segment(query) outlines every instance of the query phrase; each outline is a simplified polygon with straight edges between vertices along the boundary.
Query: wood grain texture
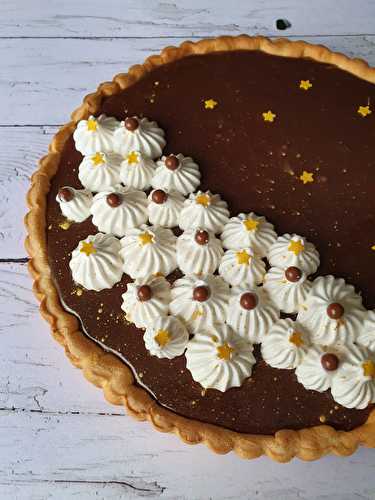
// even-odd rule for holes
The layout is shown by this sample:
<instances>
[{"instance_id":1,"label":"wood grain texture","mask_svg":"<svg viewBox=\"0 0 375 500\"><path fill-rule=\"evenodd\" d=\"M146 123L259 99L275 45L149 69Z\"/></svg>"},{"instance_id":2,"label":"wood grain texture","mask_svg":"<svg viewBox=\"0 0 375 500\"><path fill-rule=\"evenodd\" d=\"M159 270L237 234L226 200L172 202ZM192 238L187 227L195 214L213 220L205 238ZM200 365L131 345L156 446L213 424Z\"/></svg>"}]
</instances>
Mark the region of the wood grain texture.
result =
<instances>
[{"instance_id":1,"label":"wood grain texture","mask_svg":"<svg viewBox=\"0 0 375 500\"><path fill-rule=\"evenodd\" d=\"M159 52L164 46L180 44L182 40L174 38L160 39L61 39L52 41L48 39L33 39L28 41L17 39L0 39L0 104L2 111L0 118L0 125L50 125L61 124L68 121L70 112L80 104L84 95L94 90L100 82L111 79L116 73L126 71L130 65L141 62L152 53ZM375 36L352 37L333 38L327 37L304 38L309 41L326 45L333 50L344 52L348 55L366 59L370 64L375 65Z\"/></svg>"},{"instance_id":2,"label":"wood grain texture","mask_svg":"<svg viewBox=\"0 0 375 500\"><path fill-rule=\"evenodd\" d=\"M27 1L2 0L0 4L0 32L2 37L84 37L88 36L109 37L154 37L177 36L184 37L247 33L252 34L277 35L282 33L275 28L275 20L279 18L288 19L292 25L287 31L288 36L362 34L374 34L375 3L371 0L356 0L354 12L352 0L316 0L309 2L298 0L256 0L249 1L235 0L228 2L213 0L139 0L121 0L119 9L119 0L86 0L78 2L74 0L41 0Z\"/></svg>"}]
</instances>

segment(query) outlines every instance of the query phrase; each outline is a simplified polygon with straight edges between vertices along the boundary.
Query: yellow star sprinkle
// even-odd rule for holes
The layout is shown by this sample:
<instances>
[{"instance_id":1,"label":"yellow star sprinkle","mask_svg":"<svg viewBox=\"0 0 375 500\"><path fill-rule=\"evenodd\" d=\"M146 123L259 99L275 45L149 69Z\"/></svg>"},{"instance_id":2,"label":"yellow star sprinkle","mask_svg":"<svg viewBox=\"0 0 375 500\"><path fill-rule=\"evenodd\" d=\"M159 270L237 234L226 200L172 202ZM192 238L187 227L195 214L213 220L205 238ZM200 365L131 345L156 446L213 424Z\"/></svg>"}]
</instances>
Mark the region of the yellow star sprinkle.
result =
<instances>
[{"instance_id":1,"label":"yellow star sprinkle","mask_svg":"<svg viewBox=\"0 0 375 500\"><path fill-rule=\"evenodd\" d=\"M302 333L297 331L295 331L290 335L289 340L289 342L293 343L295 346L300 347L304 344Z\"/></svg>"},{"instance_id":2,"label":"yellow star sprinkle","mask_svg":"<svg viewBox=\"0 0 375 500\"><path fill-rule=\"evenodd\" d=\"M237 262L239 265L249 265L249 261L251 260L251 256L244 250L243 250L236 252L236 256Z\"/></svg>"},{"instance_id":3,"label":"yellow star sprinkle","mask_svg":"<svg viewBox=\"0 0 375 500\"><path fill-rule=\"evenodd\" d=\"M204 103L205 109L213 109L217 106L218 102L211 98L212 99L205 100Z\"/></svg>"},{"instance_id":4,"label":"yellow star sprinkle","mask_svg":"<svg viewBox=\"0 0 375 500\"><path fill-rule=\"evenodd\" d=\"M260 222L250 218L243 221L243 225L244 225L247 231L255 231L257 230L260 223Z\"/></svg>"},{"instance_id":5,"label":"yellow star sprinkle","mask_svg":"<svg viewBox=\"0 0 375 500\"><path fill-rule=\"evenodd\" d=\"M304 251L304 244L300 240L296 241L292 240L291 241L288 247L288 251L290 251L294 253L297 256L302 252Z\"/></svg>"},{"instance_id":6,"label":"yellow star sprinkle","mask_svg":"<svg viewBox=\"0 0 375 500\"><path fill-rule=\"evenodd\" d=\"M142 246L144 246L148 244L153 243L154 238L153 235L147 232L143 232L145 233L142 233L138 236L139 242Z\"/></svg>"},{"instance_id":7,"label":"yellow star sprinkle","mask_svg":"<svg viewBox=\"0 0 375 500\"><path fill-rule=\"evenodd\" d=\"M211 200L209 195L205 193L199 195L197 195L195 199L196 203L201 205L205 207L209 206Z\"/></svg>"},{"instance_id":8,"label":"yellow star sprinkle","mask_svg":"<svg viewBox=\"0 0 375 500\"><path fill-rule=\"evenodd\" d=\"M136 164L140 163L139 162L139 157L137 153L138 152L132 151L127 155L126 159L129 165Z\"/></svg>"},{"instance_id":9,"label":"yellow star sprinkle","mask_svg":"<svg viewBox=\"0 0 375 500\"><path fill-rule=\"evenodd\" d=\"M359 106L358 110L357 112L363 117L365 117L371 114L372 112L369 105L365 106Z\"/></svg>"},{"instance_id":10,"label":"yellow star sprinkle","mask_svg":"<svg viewBox=\"0 0 375 500\"><path fill-rule=\"evenodd\" d=\"M90 118L87 122L87 130L92 132L97 130L97 123L95 119Z\"/></svg>"},{"instance_id":11,"label":"yellow star sprinkle","mask_svg":"<svg viewBox=\"0 0 375 500\"><path fill-rule=\"evenodd\" d=\"M105 163L104 156L102 153L98 152L91 157L91 160L94 166L98 166L103 164Z\"/></svg>"},{"instance_id":12,"label":"yellow star sprinkle","mask_svg":"<svg viewBox=\"0 0 375 500\"><path fill-rule=\"evenodd\" d=\"M301 181L305 184L314 182L314 173L305 171L304 170L301 176L299 177Z\"/></svg>"},{"instance_id":13,"label":"yellow star sprinkle","mask_svg":"<svg viewBox=\"0 0 375 500\"><path fill-rule=\"evenodd\" d=\"M275 118L276 118L276 114L275 114L270 110L266 112L261 113L265 122L274 122Z\"/></svg>"},{"instance_id":14,"label":"yellow star sprinkle","mask_svg":"<svg viewBox=\"0 0 375 500\"><path fill-rule=\"evenodd\" d=\"M228 361L230 360L234 351L234 349L227 344L229 343L225 343L217 347L217 355L219 359L224 359L222 360Z\"/></svg>"},{"instance_id":15,"label":"yellow star sprinkle","mask_svg":"<svg viewBox=\"0 0 375 500\"><path fill-rule=\"evenodd\" d=\"M301 80L300 83L299 87L304 90L309 90L312 86L311 82L308 80Z\"/></svg>"},{"instance_id":16,"label":"yellow star sprinkle","mask_svg":"<svg viewBox=\"0 0 375 500\"><path fill-rule=\"evenodd\" d=\"M171 336L170 338L170 333L166 330L162 330L162 329L158 331L154 338L154 339L158 344L160 347L164 347L165 346L169 343Z\"/></svg>"},{"instance_id":17,"label":"yellow star sprinkle","mask_svg":"<svg viewBox=\"0 0 375 500\"><path fill-rule=\"evenodd\" d=\"M362 364L364 377L365 376L368 377L375 378L375 364L372 360L368 360Z\"/></svg>"},{"instance_id":18,"label":"yellow star sprinkle","mask_svg":"<svg viewBox=\"0 0 375 500\"><path fill-rule=\"evenodd\" d=\"M83 241L80 250L81 253L85 253L87 255L85 256L90 256L92 254L96 253L96 250L94 246L93 242L87 242Z\"/></svg>"}]
</instances>

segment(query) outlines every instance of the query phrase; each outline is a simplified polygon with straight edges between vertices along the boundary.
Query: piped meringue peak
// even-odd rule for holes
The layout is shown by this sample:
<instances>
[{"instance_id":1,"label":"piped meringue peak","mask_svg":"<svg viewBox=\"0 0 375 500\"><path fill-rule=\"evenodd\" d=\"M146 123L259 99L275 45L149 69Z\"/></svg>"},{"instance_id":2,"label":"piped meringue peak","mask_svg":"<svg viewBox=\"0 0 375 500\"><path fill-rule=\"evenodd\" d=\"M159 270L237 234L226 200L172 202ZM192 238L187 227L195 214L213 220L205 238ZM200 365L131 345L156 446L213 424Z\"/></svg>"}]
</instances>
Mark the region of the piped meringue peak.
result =
<instances>
[{"instance_id":1,"label":"piped meringue peak","mask_svg":"<svg viewBox=\"0 0 375 500\"><path fill-rule=\"evenodd\" d=\"M357 341L358 344L363 346L370 350L370 351L375 353L375 311L368 311L365 316L363 324L358 336Z\"/></svg>"},{"instance_id":2,"label":"piped meringue peak","mask_svg":"<svg viewBox=\"0 0 375 500\"><path fill-rule=\"evenodd\" d=\"M62 213L68 220L79 223L87 219L90 215L90 209L92 202L92 194L88 189L77 190L71 187L66 186L59 189L56 200L59 204Z\"/></svg>"},{"instance_id":3,"label":"piped meringue peak","mask_svg":"<svg viewBox=\"0 0 375 500\"><path fill-rule=\"evenodd\" d=\"M189 341L185 355L187 362L187 369L191 372L193 379L199 383L205 389L215 389L219 391L224 392L232 387L238 387L242 385L243 381L251 376L252 368L255 363L255 359L253 355L253 346L248 340L239 336L229 325L223 325L217 324L205 330L200 331L194 335L193 339Z\"/></svg>"},{"instance_id":4,"label":"piped meringue peak","mask_svg":"<svg viewBox=\"0 0 375 500\"><path fill-rule=\"evenodd\" d=\"M152 323L158 318L163 316L167 316L171 296L170 291L170 284L164 277L158 276L153 276L143 279L139 279L134 282L127 285L127 291L122 296L123 301L121 307L125 311L128 321L133 322L137 328L143 328Z\"/></svg>"},{"instance_id":5,"label":"piped meringue peak","mask_svg":"<svg viewBox=\"0 0 375 500\"><path fill-rule=\"evenodd\" d=\"M154 159L160 157L165 146L166 142L164 136L164 132L155 121L150 121L146 118L139 118L135 116L133 117L128 117L120 123L113 136L114 148L115 151L125 157L133 151L137 151L141 153L145 156Z\"/></svg>"},{"instance_id":6,"label":"piped meringue peak","mask_svg":"<svg viewBox=\"0 0 375 500\"><path fill-rule=\"evenodd\" d=\"M185 198L180 192L172 190L170 191L159 189L151 191L151 192L148 198L148 215L150 223L157 226L161 226L171 228L178 226L179 216L184 204Z\"/></svg>"},{"instance_id":7,"label":"piped meringue peak","mask_svg":"<svg viewBox=\"0 0 375 500\"><path fill-rule=\"evenodd\" d=\"M354 287L345 283L344 279L337 279L332 276L317 277L313 284L311 291L306 300L300 309L297 320L308 330L314 342L319 344L328 345L338 343L349 343L355 341L360 332L364 318L364 311L361 298L355 291Z\"/></svg>"},{"instance_id":8,"label":"piped meringue peak","mask_svg":"<svg viewBox=\"0 0 375 500\"><path fill-rule=\"evenodd\" d=\"M154 174L156 166L153 160L140 152L134 150L127 153L121 163L120 176L121 181L127 186L137 189L148 189L151 185L151 180Z\"/></svg>"},{"instance_id":9,"label":"piped meringue peak","mask_svg":"<svg viewBox=\"0 0 375 500\"><path fill-rule=\"evenodd\" d=\"M258 216L252 212L246 215L242 213L236 217L232 217L225 226L221 238L225 249L237 249L245 247L249 247L255 253L262 257L266 256L271 245L276 241L277 235L272 224L267 221L264 216Z\"/></svg>"},{"instance_id":10,"label":"piped meringue peak","mask_svg":"<svg viewBox=\"0 0 375 500\"><path fill-rule=\"evenodd\" d=\"M200 182L200 173L199 168L192 158L179 154L175 155L163 156L160 161L157 162L157 167L152 182L153 188L158 189L175 190L185 195L196 190Z\"/></svg>"},{"instance_id":11,"label":"piped meringue peak","mask_svg":"<svg viewBox=\"0 0 375 500\"><path fill-rule=\"evenodd\" d=\"M151 355L156 356L159 358L165 358L172 359L183 354L188 343L189 335L185 327L178 319L171 316L157 318L152 324L148 325L144 334L144 338L145 346Z\"/></svg>"},{"instance_id":12,"label":"piped meringue peak","mask_svg":"<svg viewBox=\"0 0 375 500\"><path fill-rule=\"evenodd\" d=\"M205 229L219 234L223 229L229 217L229 211L227 207L227 203L217 194L213 194L209 191L204 192L200 191L191 195L185 200L183 208L181 212L179 225L181 229L185 230L191 227Z\"/></svg>"},{"instance_id":13,"label":"piped meringue peak","mask_svg":"<svg viewBox=\"0 0 375 500\"><path fill-rule=\"evenodd\" d=\"M186 229L177 240L177 263L182 272L188 275L193 274L213 274L217 269L224 251L220 240L216 238L213 232L198 228Z\"/></svg>"},{"instance_id":14,"label":"piped meringue peak","mask_svg":"<svg viewBox=\"0 0 375 500\"><path fill-rule=\"evenodd\" d=\"M112 152L114 147L113 141L114 133L120 123L114 118L103 114L98 117L91 116L86 120L82 120L78 122L76 129L73 134L76 149L83 155L93 155L97 152Z\"/></svg>"},{"instance_id":15,"label":"piped meringue peak","mask_svg":"<svg viewBox=\"0 0 375 500\"><path fill-rule=\"evenodd\" d=\"M279 237L271 246L268 253L268 259L271 266L285 269L292 266L298 267L308 275L315 273L319 265L319 255L314 245L306 240L302 237L295 234L294 235L286 234Z\"/></svg>"},{"instance_id":16,"label":"piped meringue peak","mask_svg":"<svg viewBox=\"0 0 375 500\"><path fill-rule=\"evenodd\" d=\"M222 257L219 269L219 274L232 286L248 286L252 287L261 283L266 272L266 267L264 261L256 255L248 247L236 250L227 250Z\"/></svg>"},{"instance_id":17,"label":"piped meringue peak","mask_svg":"<svg viewBox=\"0 0 375 500\"><path fill-rule=\"evenodd\" d=\"M229 287L221 277L210 274L199 277L194 275L186 276L174 282L171 290L172 296L172 300L170 304L170 313L181 319L187 326L189 330L195 332L219 322L224 323L226 319L228 302L230 293Z\"/></svg>"},{"instance_id":18,"label":"piped meringue peak","mask_svg":"<svg viewBox=\"0 0 375 500\"><path fill-rule=\"evenodd\" d=\"M109 153L97 152L89 156L85 156L79 166L79 171L78 176L83 186L94 192L98 192L120 183L120 171L121 157L114 153Z\"/></svg>"}]
</instances>

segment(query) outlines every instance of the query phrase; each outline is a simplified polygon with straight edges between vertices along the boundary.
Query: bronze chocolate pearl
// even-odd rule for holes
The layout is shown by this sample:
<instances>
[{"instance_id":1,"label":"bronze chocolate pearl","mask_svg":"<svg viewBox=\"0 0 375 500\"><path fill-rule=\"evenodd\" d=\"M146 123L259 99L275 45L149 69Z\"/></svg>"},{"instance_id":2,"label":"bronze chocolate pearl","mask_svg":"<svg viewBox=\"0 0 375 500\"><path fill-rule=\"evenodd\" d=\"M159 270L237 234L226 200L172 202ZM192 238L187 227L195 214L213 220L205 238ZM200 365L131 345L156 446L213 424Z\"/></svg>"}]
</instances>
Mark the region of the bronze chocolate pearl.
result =
<instances>
[{"instance_id":1,"label":"bronze chocolate pearl","mask_svg":"<svg viewBox=\"0 0 375 500\"><path fill-rule=\"evenodd\" d=\"M208 244L209 240L209 234L207 231L203 230L198 230L195 235L195 241L200 245L204 245Z\"/></svg>"},{"instance_id":2,"label":"bronze chocolate pearl","mask_svg":"<svg viewBox=\"0 0 375 500\"><path fill-rule=\"evenodd\" d=\"M285 271L285 275L286 279L290 282L298 282L302 277L302 272L299 268L292 266L290 267L288 267Z\"/></svg>"},{"instance_id":3,"label":"bronze chocolate pearl","mask_svg":"<svg viewBox=\"0 0 375 500\"><path fill-rule=\"evenodd\" d=\"M177 157L173 155L169 155L165 160L165 165L168 169L173 171L177 169L179 167L180 163Z\"/></svg>"},{"instance_id":4,"label":"bronze chocolate pearl","mask_svg":"<svg viewBox=\"0 0 375 500\"><path fill-rule=\"evenodd\" d=\"M139 300L139 301L144 302L150 300L152 297L152 290L150 286L146 285L141 285L143 286L140 286L137 292L137 296Z\"/></svg>"},{"instance_id":5,"label":"bronze chocolate pearl","mask_svg":"<svg viewBox=\"0 0 375 500\"><path fill-rule=\"evenodd\" d=\"M162 204L166 202L168 198L168 196L166 192L160 189L154 190L151 196L153 202L157 204Z\"/></svg>"},{"instance_id":6,"label":"bronze chocolate pearl","mask_svg":"<svg viewBox=\"0 0 375 500\"><path fill-rule=\"evenodd\" d=\"M247 292L243 294L242 293L240 300L240 304L243 309L250 310L254 309L257 305L258 303L258 299L255 293Z\"/></svg>"},{"instance_id":7,"label":"bronze chocolate pearl","mask_svg":"<svg viewBox=\"0 0 375 500\"><path fill-rule=\"evenodd\" d=\"M343 316L345 311L343 306L341 304L337 303L331 303L327 308L327 315L332 319L338 320L339 319Z\"/></svg>"},{"instance_id":8,"label":"bronze chocolate pearl","mask_svg":"<svg viewBox=\"0 0 375 500\"><path fill-rule=\"evenodd\" d=\"M58 196L61 201L69 202L70 201L74 198L74 192L70 189L66 187L62 187L58 192Z\"/></svg>"},{"instance_id":9,"label":"bronze chocolate pearl","mask_svg":"<svg viewBox=\"0 0 375 500\"><path fill-rule=\"evenodd\" d=\"M321 358L321 364L323 368L327 371L336 371L339 365L339 359L335 354L331 353L325 353Z\"/></svg>"},{"instance_id":10,"label":"bronze chocolate pearl","mask_svg":"<svg viewBox=\"0 0 375 500\"><path fill-rule=\"evenodd\" d=\"M132 132L136 130L139 126L139 123L137 118L133 117L127 117L124 122L125 128L130 131Z\"/></svg>"},{"instance_id":11,"label":"bronze chocolate pearl","mask_svg":"<svg viewBox=\"0 0 375 500\"><path fill-rule=\"evenodd\" d=\"M208 300L210 296L210 291L208 287L204 286L197 286L193 291L193 299L196 301L203 302Z\"/></svg>"},{"instance_id":12,"label":"bronze chocolate pearl","mask_svg":"<svg viewBox=\"0 0 375 500\"><path fill-rule=\"evenodd\" d=\"M107 195L106 200L108 205L114 208L120 206L122 202L122 200L121 195L120 195L116 193L112 193Z\"/></svg>"}]
</instances>

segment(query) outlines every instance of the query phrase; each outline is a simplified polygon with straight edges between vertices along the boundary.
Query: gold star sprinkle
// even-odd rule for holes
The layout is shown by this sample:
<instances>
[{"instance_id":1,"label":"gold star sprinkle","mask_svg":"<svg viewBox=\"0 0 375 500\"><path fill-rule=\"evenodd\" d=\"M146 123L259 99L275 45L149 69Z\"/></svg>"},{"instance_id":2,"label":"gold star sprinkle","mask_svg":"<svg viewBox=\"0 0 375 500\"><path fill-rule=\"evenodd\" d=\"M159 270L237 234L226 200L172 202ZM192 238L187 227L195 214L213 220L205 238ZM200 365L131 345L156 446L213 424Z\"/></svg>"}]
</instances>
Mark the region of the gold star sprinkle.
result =
<instances>
[{"instance_id":1,"label":"gold star sprinkle","mask_svg":"<svg viewBox=\"0 0 375 500\"><path fill-rule=\"evenodd\" d=\"M143 232L145 233L142 233L138 236L139 242L142 246L144 246L148 244L153 243L154 239L153 235L148 232Z\"/></svg>"},{"instance_id":2,"label":"gold star sprinkle","mask_svg":"<svg viewBox=\"0 0 375 500\"><path fill-rule=\"evenodd\" d=\"M308 90L313 86L309 80L301 80L300 83L299 88L300 88L307 91Z\"/></svg>"},{"instance_id":3,"label":"gold star sprinkle","mask_svg":"<svg viewBox=\"0 0 375 500\"><path fill-rule=\"evenodd\" d=\"M97 130L97 123L95 119L90 118L87 122L87 130L92 132Z\"/></svg>"},{"instance_id":4,"label":"gold star sprinkle","mask_svg":"<svg viewBox=\"0 0 375 500\"><path fill-rule=\"evenodd\" d=\"M97 152L91 158L91 160L94 166L98 166L104 164L105 162L103 153Z\"/></svg>"},{"instance_id":5,"label":"gold star sprinkle","mask_svg":"<svg viewBox=\"0 0 375 500\"><path fill-rule=\"evenodd\" d=\"M364 377L365 376L368 377L375 378L375 364L372 360L368 360L362 364Z\"/></svg>"},{"instance_id":6,"label":"gold star sprinkle","mask_svg":"<svg viewBox=\"0 0 375 500\"><path fill-rule=\"evenodd\" d=\"M247 231L255 231L257 230L260 223L260 222L250 218L243 221L243 225L244 225Z\"/></svg>"},{"instance_id":7,"label":"gold star sprinkle","mask_svg":"<svg viewBox=\"0 0 375 500\"><path fill-rule=\"evenodd\" d=\"M92 254L96 253L96 250L94 246L93 242L87 242L83 241L79 252L87 254L86 255L86 256L90 256Z\"/></svg>"},{"instance_id":8,"label":"gold star sprinkle","mask_svg":"<svg viewBox=\"0 0 375 500\"><path fill-rule=\"evenodd\" d=\"M237 263L240 265L249 265L249 261L251 260L251 256L245 251L247 250L242 250L237 252L236 251L236 255Z\"/></svg>"},{"instance_id":9,"label":"gold star sprinkle","mask_svg":"<svg viewBox=\"0 0 375 500\"><path fill-rule=\"evenodd\" d=\"M127 155L126 159L129 165L136 164L140 163L139 162L139 157L137 153L138 152L132 151Z\"/></svg>"},{"instance_id":10,"label":"gold star sprinkle","mask_svg":"<svg viewBox=\"0 0 375 500\"><path fill-rule=\"evenodd\" d=\"M302 175L300 175L299 179L305 184L314 182L314 173L305 171L303 171Z\"/></svg>"},{"instance_id":11,"label":"gold star sprinkle","mask_svg":"<svg viewBox=\"0 0 375 500\"><path fill-rule=\"evenodd\" d=\"M205 109L213 109L217 106L218 102L211 98L211 99L206 100L204 101L204 105Z\"/></svg>"},{"instance_id":12,"label":"gold star sprinkle","mask_svg":"<svg viewBox=\"0 0 375 500\"><path fill-rule=\"evenodd\" d=\"M205 193L199 195L197 195L195 199L196 203L201 205L205 207L209 206L211 200L209 195Z\"/></svg>"},{"instance_id":13,"label":"gold star sprinkle","mask_svg":"<svg viewBox=\"0 0 375 500\"><path fill-rule=\"evenodd\" d=\"M290 251L294 253L297 256L302 252L304 251L304 246L303 242L299 240L297 241L291 240L291 241L288 247L288 251Z\"/></svg>"},{"instance_id":14,"label":"gold star sprinkle","mask_svg":"<svg viewBox=\"0 0 375 500\"><path fill-rule=\"evenodd\" d=\"M375 251L375 244L371 246L371 250Z\"/></svg>"},{"instance_id":15,"label":"gold star sprinkle","mask_svg":"<svg viewBox=\"0 0 375 500\"><path fill-rule=\"evenodd\" d=\"M222 360L228 361L230 360L234 351L234 349L227 344L229 343L225 343L217 347L217 355L219 359L224 359Z\"/></svg>"},{"instance_id":16,"label":"gold star sprinkle","mask_svg":"<svg viewBox=\"0 0 375 500\"><path fill-rule=\"evenodd\" d=\"M371 114L372 112L369 105L365 106L359 106L358 111L357 109L358 114L359 114L363 117L365 117Z\"/></svg>"},{"instance_id":17,"label":"gold star sprinkle","mask_svg":"<svg viewBox=\"0 0 375 500\"><path fill-rule=\"evenodd\" d=\"M304 344L302 333L297 331L295 331L290 335L289 340L289 342L293 343L295 346L300 347Z\"/></svg>"},{"instance_id":18,"label":"gold star sprinkle","mask_svg":"<svg viewBox=\"0 0 375 500\"><path fill-rule=\"evenodd\" d=\"M163 347L167 345L171 339L170 334L167 330L162 330L162 329L158 331L154 338L154 339L158 344L161 347Z\"/></svg>"},{"instance_id":19,"label":"gold star sprinkle","mask_svg":"<svg viewBox=\"0 0 375 500\"><path fill-rule=\"evenodd\" d=\"M274 122L275 118L276 118L276 114L275 114L270 110L266 112L261 113L265 122Z\"/></svg>"},{"instance_id":20,"label":"gold star sprinkle","mask_svg":"<svg viewBox=\"0 0 375 500\"><path fill-rule=\"evenodd\" d=\"M58 226L62 229L64 230L68 230L72 224L72 221L66 219L61 222L60 222Z\"/></svg>"}]
</instances>

